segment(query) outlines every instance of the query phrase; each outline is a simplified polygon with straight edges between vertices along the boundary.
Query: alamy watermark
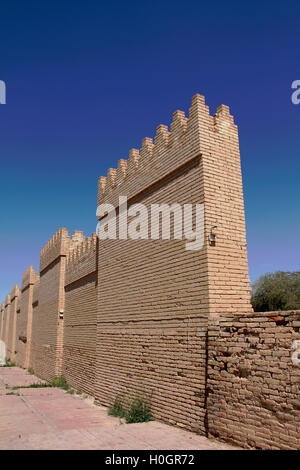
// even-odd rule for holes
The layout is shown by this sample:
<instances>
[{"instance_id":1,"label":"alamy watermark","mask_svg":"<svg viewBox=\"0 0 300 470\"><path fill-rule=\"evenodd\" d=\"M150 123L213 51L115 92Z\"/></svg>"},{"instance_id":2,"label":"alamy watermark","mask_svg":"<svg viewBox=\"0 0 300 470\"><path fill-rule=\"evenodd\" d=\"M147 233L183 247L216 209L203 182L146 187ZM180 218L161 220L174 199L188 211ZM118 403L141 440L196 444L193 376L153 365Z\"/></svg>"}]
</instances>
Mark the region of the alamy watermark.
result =
<instances>
[{"instance_id":1,"label":"alamy watermark","mask_svg":"<svg viewBox=\"0 0 300 470\"><path fill-rule=\"evenodd\" d=\"M296 105L300 104L300 80L294 80L292 83L291 88L296 91L294 91L291 96L291 100L294 105Z\"/></svg>"},{"instance_id":2,"label":"alamy watermark","mask_svg":"<svg viewBox=\"0 0 300 470\"><path fill-rule=\"evenodd\" d=\"M150 207L140 203L134 204L128 208L126 196L119 196L118 217L116 208L111 204L106 203L98 205L97 212L98 222L96 230L97 235L100 240L111 239L128 240L126 239L136 240L140 239L147 240L169 240L173 237L174 240L186 240L185 246L186 250L200 250L204 245L204 204L185 204L181 205L177 203L169 204L151 204Z\"/></svg>"},{"instance_id":3,"label":"alamy watermark","mask_svg":"<svg viewBox=\"0 0 300 470\"><path fill-rule=\"evenodd\" d=\"M6 104L6 85L4 81L2 80L0 80L0 104Z\"/></svg>"}]
</instances>

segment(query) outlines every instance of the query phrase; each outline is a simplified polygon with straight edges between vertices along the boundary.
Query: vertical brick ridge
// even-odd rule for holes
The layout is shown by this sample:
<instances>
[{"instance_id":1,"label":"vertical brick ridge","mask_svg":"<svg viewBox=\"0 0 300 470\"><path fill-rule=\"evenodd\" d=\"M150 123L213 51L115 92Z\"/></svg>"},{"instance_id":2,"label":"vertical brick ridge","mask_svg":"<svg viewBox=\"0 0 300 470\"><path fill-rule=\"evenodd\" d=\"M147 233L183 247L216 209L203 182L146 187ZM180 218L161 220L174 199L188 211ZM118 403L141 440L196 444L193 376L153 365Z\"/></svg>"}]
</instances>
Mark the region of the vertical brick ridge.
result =
<instances>
[{"instance_id":1,"label":"vertical brick ridge","mask_svg":"<svg viewBox=\"0 0 300 470\"><path fill-rule=\"evenodd\" d=\"M31 351L32 337L32 297L33 287L39 280L39 274L36 273L33 265L30 265L23 274L22 277L21 289L19 303L17 312L16 329L16 362L20 367L27 368L29 367L29 363Z\"/></svg>"},{"instance_id":2,"label":"vertical brick ridge","mask_svg":"<svg viewBox=\"0 0 300 470\"><path fill-rule=\"evenodd\" d=\"M5 303L3 300L1 304L0 315L0 340L3 341L4 339L4 333L3 333L5 309Z\"/></svg>"},{"instance_id":3,"label":"vertical brick ridge","mask_svg":"<svg viewBox=\"0 0 300 470\"><path fill-rule=\"evenodd\" d=\"M10 304L9 315L7 319L8 320L7 325L7 338L6 349L7 357L13 362L15 359L15 349L16 327L16 315L17 307L19 292L19 287L17 283L12 287L10 294Z\"/></svg>"},{"instance_id":4,"label":"vertical brick ridge","mask_svg":"<svg viewBox=\"0 0 300 470\"><path fill-rule=\"evenodd\" d=\"M7 348L9 336L9 329L10 317L10 313L11 303L10 294L7 294L5 298L5 311L4 315L5 319L4 330L3 340L6 346L6 350L7 352Z\"/></svg>"},{"instance_id":5,"label":"vertical brick ridge","mask_svg":"<svg viewBox=\"0 0 300 470\"><path fill-rule=\"evenodd\" d=\"M204 193L207 234L210 226L216 226L215 232L217 237L215 244L207 243L207 255L210 314L215 315L225 312L238 313L242 311L247 312L253 311L250 301L250 285L248 273L248 267L245 220L241 165L239 148L238 129L227 105L220 105L213 119L212 124L207 131L207 139L200 138L200 143L203 162Z\"/></svg>"}]
</instances>

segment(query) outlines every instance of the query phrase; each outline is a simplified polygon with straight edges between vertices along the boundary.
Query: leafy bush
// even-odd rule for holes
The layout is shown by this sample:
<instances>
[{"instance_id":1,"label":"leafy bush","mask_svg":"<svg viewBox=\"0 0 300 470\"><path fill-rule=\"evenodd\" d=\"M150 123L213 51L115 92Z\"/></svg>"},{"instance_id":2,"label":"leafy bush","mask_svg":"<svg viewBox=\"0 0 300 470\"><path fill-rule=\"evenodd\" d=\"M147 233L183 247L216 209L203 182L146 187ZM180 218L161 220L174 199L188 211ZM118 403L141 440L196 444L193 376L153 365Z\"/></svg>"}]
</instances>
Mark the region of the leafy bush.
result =
<instances>
[{"instance_id":1,"label":"leafy bush","mask_svg":"<svg viewBox=\"0 0 300 470\"><path fill-rule=\"evenodd\" d=\"M262 312L266 311L287 310L300 310L300 271L296 272L287 272L279 271L274 273L268 273L262 276L253 284L251 301L254 311Z\"/></svg>"}]
</instances>

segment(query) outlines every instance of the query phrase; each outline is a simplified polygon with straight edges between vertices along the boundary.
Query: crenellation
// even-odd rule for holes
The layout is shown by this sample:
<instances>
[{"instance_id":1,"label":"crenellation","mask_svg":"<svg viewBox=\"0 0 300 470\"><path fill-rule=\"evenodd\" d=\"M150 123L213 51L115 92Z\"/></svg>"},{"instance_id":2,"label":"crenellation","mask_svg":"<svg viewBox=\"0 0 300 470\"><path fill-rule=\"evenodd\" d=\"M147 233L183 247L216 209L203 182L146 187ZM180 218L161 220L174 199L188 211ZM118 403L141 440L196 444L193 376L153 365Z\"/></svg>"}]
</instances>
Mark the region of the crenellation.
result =
<instances>
[{"instance_id":1,"label":"crenellation","mask_svg":"<svg viewBox=\"0 0 300 470\"><path fill-rule=\"evenodd\" d=\"M171 146L175 146L183 143L182 141L187 131L187 126L188 120L185 115L184 111L178 110L173 113L173 120L171 124L171 130L169 139L170 145Z\"/></svg>"},{"instance_id":2,"label":"crenellation","mask_svg":"<svg viewBox=\"0 0 300 470\"><path fill-rule=\"evenodd\" d=\"M116 183L117 169L111 168L109 168L108 171L107 176L107 180L106 191L109 192L113 189Z\"/></svg>"},{"instance_id":3,"label":"crenellation","mask_svg":"<svg viewBox=\"0 0 300 470\"><path fill-rule=\"evenodd\" d=\"M5 306L8 307L6 306L10 305L11 301L10 294L7 294L5 298Z\"/></svg>"},{"instance_id":4,"label":"crenellation","mask_svg":"<svg viewBox=\"0 0 300 470\"><path fill-rule=\"evenodd\" d=\"M156 130L156 134L154 140L154 144L152 152L152 161L161 159L168 158L166 157L170 148L168 146L170 133L169 134L168 126L162 124L158 126ZM151 163L147 161L148 165Z\"/></svg>"},{"instance_id":5,"label":"crenellation","mask_svg":"<svg viewBox=\"0 0 300 470\"><path fill-rule=\"evenodd\" d=\"M70 239L68 234L68 230L65 228L60 228L52 237L42 249L40 255L40 272L44 270L60 256L65 256L69 250L70 243Z\"/></svg>"},{"instance_id":6,"label":"crenellation","mask_svg":"<svg viewBox=\"0 0 300 470\"><path fill-rule=\"evenodd\" d=\"M20 290L17 282L12 288L10 293L11 303L19 294Z\"/></svg>"},{"instance_id":7,"label":"crenellation","mask_svg":"<svg viewBox=\"0 0 300 470\"><path fill-rule=\"evenodd\" d=\"M88 237L83 241L77 245L75 249L69 252L66 258L66 277L65 284L67 285L74 281L83 277L96 270L96 256L97 236L94 232L91 237Z\"/></svg>"},{"instance_id":8,"label":"crenellation","mask_svg":"<svg viewBox=\"0 0 300 470\"><path fill-rule=\"evenodd\" d=\"M98 204L100 204L100 201L101 203L104 196L106 188L107 182L107 177L100 176L98 179Z\"/></svg>"},{"instance_id":9,"label":"crenellation","mask_svg":"<svg viewBox=\"0 0 300 470\"><path fill-rule=\"evenodd\" d=\"M153 139L148 137L145 137L142 141L142 146L140 150L140 152L139 168L142 167L142 168L148 164L152 157L153 153L154 144L153 143Z\"/></svg>"},{"instance_id":10,"label":"crenellation","mask_svg":"<svg viewBox=\"0 0 300 470\"><path fill-rule=\"evenodd\" d=\"M131 149L127 167L126 175L124 169L109 169L107 178L99 177L98 196L98 203L111 203L117 207L117 203L118 195L127 194L128 198L143 190L145 188L165 177L169 173L187 161L192 153L198 152L200 155L200 141L199 137L206 141L208 130L213 134L214 122L214 117L210 115L208 106L206 106L204 96L196 94L192 99L192 104L189 114L189 118L185 117L185 112L178 110L173 113L173 120L171 124L171 133L168 129L168 126L161 124L157 127L154 143L152 138L146 137L142 140L142 146L139 153L136 149ZM219 113L225 112L227 110L221 106ZM184 149L183 155L179 154L180 148ZM140 191L132 190L139 187ZM125 167L125 163L121 164Z\"/></svg>"},{"instance_id":11,"label":"crenellation","mask_svg":"<svg viewBox=\"0 0 300 470\"><path fill-rule=\"evenodd\" d=\"M34 266L32 265L30 265L24 273L22 277L21 289L22 291L30 285L35 284L35 283L39 277L39 274L35 272Z\"/></svg>"},{"instance_id":12,"label":"crenellation","mask_svg":"<svg viewBox=\"0 0 300 470\"><path fill-rule=\"evenodd\" d=\"M127 172L128 161L124 159L120 159L118 162L118 166L116 176L116 185L119 186L119 185L123 180L126 176Z\"/></svg>"}]
</instances>

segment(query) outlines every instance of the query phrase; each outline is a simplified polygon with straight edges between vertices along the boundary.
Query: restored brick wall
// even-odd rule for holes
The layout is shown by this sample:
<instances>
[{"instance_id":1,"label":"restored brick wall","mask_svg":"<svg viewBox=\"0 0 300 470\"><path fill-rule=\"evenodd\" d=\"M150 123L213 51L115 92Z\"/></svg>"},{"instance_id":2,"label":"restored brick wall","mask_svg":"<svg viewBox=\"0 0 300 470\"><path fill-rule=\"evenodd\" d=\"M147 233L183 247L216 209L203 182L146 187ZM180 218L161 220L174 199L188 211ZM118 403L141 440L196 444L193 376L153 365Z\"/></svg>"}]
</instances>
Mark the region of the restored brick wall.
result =
<instances>
[{"instance_id":1,"label":"restored brick wall","mask_svg":"<svg viewBox=\"0 0 300 470\"><path fill-rule=\"evenodd\" d=\"M65 288L64 336L63 357L63 366L62 373L65 377L70 385L93 396L94 393L95 363L96 347L96 320L97 298L97 268L96 257L97 239L95 233L75 248L67 257Z\"/></svg>"},{"instance_id":2,"label":"restored brick wall","mask_svg":"<svg viewBox=\"0 0 300 470\"><path fill-rule=\"evenodd\" d=\"M128 162L120 159L118 169L109 169L107 178L99 178L98 203L110 203L117 207L119 195L127 196L130 206L141 202L149 208L154 203L205 204L205 245L200 251L186 251L184 240L99 240L99 267L98 276L99 288L97 318L97 359L95 393L98 403L111 404L117 396L133 397L144 392L150 397L153 416L205 433L205 385L206 349L205 336L197 336L199 328L203 331L208 317L222 311L252 310L249 300L249 288L240 161L237 130L227 107L221 106L215 117L211 116L202 96L195 95L188 120L182 111L175 111L170 133L165 125L158 126L154 144L150 138L144 139L141 151L131 150ZM207 242L210 225L217 225L217 242L213 246ZM186 337L194 349L186 346Z\"/></svg>"},{"instance_id":3,"label":"restored brick wall","mask_svg":"<svg viewBox=\"0 0 300 470\"><path fill-rule=\"evenodd\" d=\"M146 393L151 402L151 408L155 417L171 423L180 424L198 431L203 430L204 410L203 412L205 352L203 337L196 335L198 327L206 323L207 317L201 310L205 311L206 298L202 295L206 288L202 260L203 252L184 250L185 241L176 240L132 240L122 241L109 240L99 242L99 286L97 336L97 359L95 392L98 402L110 405L118 395L130 400L138 394ZM176 178L161 183L137 201L147 205L161 201L168 203L177 202L182 203L201 199L200 189L196 189L199 176L199 161L195 162L176 174Z\"/></svg>"},{"instance_id":4,"label":"restored brick wall","mask_svg":"<svg viewBox=\"0 0 300 470\"><path fill-rule=\"evenodd\" d=\"M83 238L82 232L75 232L71 240L66 229L63 228L58 230L52 238L41 251L40 264L40 277L38 307L38 321L34 323L34 328L31 345L32 355L31 363L32 367L36 374L45 379L50 380L55 376L61 375L62 369L63 337L63 324L64 320L60 318L60 311L64 311L64 303L65 297L64 292L66 257L70 250L74 248Z\"/></svg>"},{"instance_id":5,"label":"restored brick wall","mask_svg":"<svg viewBox=\"0 0 300 470\"><path fill-rule=\"evenodd\" d=\"M300 449L300 365L294 365L291 358L293 340L300 340L300 311L294 312L271 312L233 315L225 314L210 323L208 348L209 352L208 371L208 415L209 435L231 441L246 447L254 447L264 449Z\"/></svg>"}]
</instances>

